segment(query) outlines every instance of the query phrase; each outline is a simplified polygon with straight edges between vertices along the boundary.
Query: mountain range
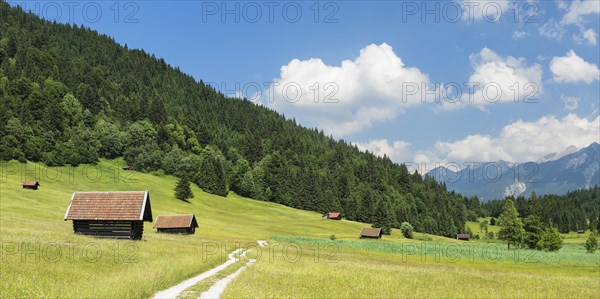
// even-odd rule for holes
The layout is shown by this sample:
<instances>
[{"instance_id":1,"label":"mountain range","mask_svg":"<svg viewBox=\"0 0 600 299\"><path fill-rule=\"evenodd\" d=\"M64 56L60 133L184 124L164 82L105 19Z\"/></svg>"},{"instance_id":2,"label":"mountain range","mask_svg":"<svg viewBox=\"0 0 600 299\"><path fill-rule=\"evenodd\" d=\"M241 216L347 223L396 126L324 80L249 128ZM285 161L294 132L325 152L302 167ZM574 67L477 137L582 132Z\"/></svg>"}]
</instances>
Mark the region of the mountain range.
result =
<instances>
[{"instance_id":1,"label":"mountain range","mask_svg":"<svg viewBox=\"0 0 600 299\"><path fill-rule=\"evenodd\" d=\"M600 144L595 142L584 148L580 149L570 146L560 153L553 153L545 156L535 161L523 163L512 163L505 161L474 163L472 166L454 170L441 166L430 171L425 175L434 177L437 181L446 183L447 188L467 196L478 196L480 200L485 201L503 198L507 196L517 196L521 195L528 196L535 191L537 195L552 194L562 195L570 191L592 187L600 184Z\"/></svg>"}]
</instances>

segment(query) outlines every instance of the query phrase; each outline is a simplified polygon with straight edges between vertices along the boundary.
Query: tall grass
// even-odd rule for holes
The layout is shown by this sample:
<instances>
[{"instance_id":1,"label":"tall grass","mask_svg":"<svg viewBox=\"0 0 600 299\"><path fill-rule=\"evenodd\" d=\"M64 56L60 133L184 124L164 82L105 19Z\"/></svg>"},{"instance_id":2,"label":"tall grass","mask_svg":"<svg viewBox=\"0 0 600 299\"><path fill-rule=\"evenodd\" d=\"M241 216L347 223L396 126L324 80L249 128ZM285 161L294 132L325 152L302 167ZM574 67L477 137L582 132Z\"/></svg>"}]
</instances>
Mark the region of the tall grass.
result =
<instances>
[{"instance_id":1,"label":"tall grass","mask_svg":"<svg viewBox=\"0 0 600 299\"><path fill-rule=\"evenodd\" d=\"M262 259L240 275L224 293L224 298L331 298L494 298L596 298L600 291L598 263L582 266L555 265L544 263L529 263L509 261L492 262L464 259L453 260L437 259L429 255L402 255L397 250L402 244L372 241L342 241L331 259L314 259L314 248L320 244L331 244L325 240L319 240L299 238L277 238L278 242L293 242L302 248L300 258L294 259L277 258L272 260Z\"/></svg>"},{"instance_id":2,"label":"tall grass","mask_svg":"<svg viewBox=\"0 0 600 299\"><path fill-rule=\"evenodd\" d=\"M333 240L318 238L287 236L274 236L272 240L284 243L289 243L320 247L333 247L337 250L348 249L372 251L397 254L403 256L409 255L414 256L422 256L426 259L443 260L451 263L460 260L484 263L507 262L544 264L558 266L598 266L600 255L587 253L582 244L565 244L562 249L556 252L548 252L526 249L508 249L506 245L502 243L465 242L458 243L454 242L425 242L401 243L390 241L356 240Z\"/></svg>"}]
</instances>

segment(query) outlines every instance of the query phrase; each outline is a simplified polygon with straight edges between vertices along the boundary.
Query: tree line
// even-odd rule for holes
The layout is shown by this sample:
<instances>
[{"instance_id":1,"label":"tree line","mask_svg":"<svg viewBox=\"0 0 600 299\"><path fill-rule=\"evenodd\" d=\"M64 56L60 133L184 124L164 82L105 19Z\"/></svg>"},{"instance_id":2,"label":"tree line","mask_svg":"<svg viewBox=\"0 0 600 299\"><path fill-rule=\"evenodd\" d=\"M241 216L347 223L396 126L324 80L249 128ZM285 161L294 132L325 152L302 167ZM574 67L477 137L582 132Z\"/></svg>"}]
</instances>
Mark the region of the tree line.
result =
<instances>
[{"instance_id":1,"label":"tree line","mask_svg":"<svg viewBox=\"0 0 600 299\"><path fill-rule=\"evenodd\" d=\"M499 239L506 241L509 250L512 244L515 247L520 247L548 251L558 251L563 245L563 241L558 230L550 224L543 222L540 216L539 210L532 206L531 214L524 218L520 218L512 198L506 198L503 202L503 210L498 219L498 224L502 227L497 235Z\"/></svg>"},{"instance_id":2,"label":"tree line","mask_svg":"<svg viewBox=\"0 0 600 299\"><path fill-rule=\"evenodd\" d=\"M534 215L538 216L542 222L550 226L557 228L560 233L567 233L571 231L586 230L600 230L600 187L597 185L591 188L582 190L572 191L564 195L545 195L539 198L534 191L529 198L522 196L515 197L511 196L506 198L511 200L514 204L520 218L525 219L530 216ZM504 200L493 200L480 205L479 212L485 215L498 218L504 210Z\"/></svg>"}]
</instances>

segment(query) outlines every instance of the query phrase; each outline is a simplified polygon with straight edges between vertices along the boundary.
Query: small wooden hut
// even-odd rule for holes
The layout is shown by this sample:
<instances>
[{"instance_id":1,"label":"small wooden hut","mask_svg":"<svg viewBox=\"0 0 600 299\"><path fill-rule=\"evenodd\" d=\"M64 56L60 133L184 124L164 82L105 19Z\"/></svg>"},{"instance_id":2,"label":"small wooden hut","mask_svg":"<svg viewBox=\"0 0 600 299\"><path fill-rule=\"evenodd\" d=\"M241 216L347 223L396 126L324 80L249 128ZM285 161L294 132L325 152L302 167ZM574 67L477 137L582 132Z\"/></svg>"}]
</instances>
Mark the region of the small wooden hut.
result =
<instances>
[{"instance_id":1,"label":"small wooden hut","mask_svg":"<svg viewBox=\"0 0 600 299\"><path fill-rule=\"evenodd\" d=\"M130 171L133 170L133 167L131 166L124 166L122 169L126 171Z\"/></svg>"},{"instance_id":2,"label":"small wooden hut","mask_svg":"<svg viewBox=\"0 0 600 299\"><path fill-rule=\"evenodd\" d=\"M37 181L26 181L22 183L22 187L23 189L38 190L40 183Z\"/></svg>"},{"instance_id":3,"label":"small wooden hut","mask_svg":"<svg viewBox=\"0 0 600 299\"><path fill-rule=\"evenodd\" d=\"M382 234L381 228L364 228L361 230L360 237L361 238L374 238L378 239L381 238Z\"/></svg>"},{"instance_id":4,"label":"small wooden hut","mask_svg":"<svg viewBox=\"0 0 600 299\"><path fill-rule=\"evenodd\" d=\"M457 235L456 239L458 240L469 241L470 239L470 234L457 234Z\"/></svg>"},{"instance_id":5,"label":"small wooden hut","mask_svg":"<svg viewBox=\"0 0 600 299\"><path fill-rule=\"evenodd\" d=\"M585 230L578 230L577 233L580 234L584 234L585 232Z\"/></svg>"},{"instance_id":6,"label":"small wooden hut","mask_svg":"<svg viewBox=\"0 0 600 299\"><path fill-rule=\"evenodd\" d=\"M70 204L65 215L64 220L72 220L74 232L78 234L112 238L139 240L142 238L143 230L143 221L153 222L149 193L148 191L138 191L136 192L75 192L72 196Z\"/></svg>"},{"instance_id":7,"label":"small wooden hut","mask_svg":"<svg viewBox=\"0 0 600 299\"><path fill-rule=\"evenodd\" d=\"M342 218L342 217L341 213L337 212L330 212L328 213L327 214L327 219L334 220L341 220Z\"/></svg>"},{"instance_id":8,"label":"small wooden hut","mask_svg":"<svg viewBox=\"0 0 600 299\"><path fill-rule=\"evenodd\" d=\"M189 214L187 215L162 215L158 216L154 224L154 228L156 228L159 233L186 234L194 234L195 230L198 226L196 219L194 214Z\"/></svg>"}]
</instances>

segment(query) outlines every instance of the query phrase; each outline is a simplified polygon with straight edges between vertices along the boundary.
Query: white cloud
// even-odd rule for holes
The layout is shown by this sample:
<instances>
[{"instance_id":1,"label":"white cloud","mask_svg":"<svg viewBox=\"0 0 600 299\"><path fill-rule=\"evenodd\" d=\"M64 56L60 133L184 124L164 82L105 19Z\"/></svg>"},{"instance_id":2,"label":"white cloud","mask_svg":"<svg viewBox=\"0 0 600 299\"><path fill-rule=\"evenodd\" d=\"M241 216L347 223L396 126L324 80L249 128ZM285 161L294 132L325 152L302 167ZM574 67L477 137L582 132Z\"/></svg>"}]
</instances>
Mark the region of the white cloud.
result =
<instances>
[{"instance_id":1,"label":"white cloud","mask_svg":"<svg viewBox=\"0 0 600 299\"><path fill-rule=\"evenodd\" d=\"M409 142L401 141L395 141L390 143L387 139L374 139L367 142L362 143L358 142L352 144L356 145L361 151L368 151L376 155L381 157L385 156L389 157L392 161L403 162L412 161L413 155L410 149L411 144Z\"/></svg>"},{"instance_id":2,"label":"white cloud","mask_svg":"<svg viewBox=\"0 0 600 299\"><path fill-rule=\"evenodd\" d=\"M580 98L572 96L564 97L566 96L561 96L561 100L564 104L564 109L568 111L572 111L578 108L578 105Z\"/></svg>"},{"instance_id":3,"label":"white cloud","mask_svg":"<svg viewBox=\"0 0 600 299\"><path fill-rule=\"evenodd\" d=\"M512 38L516 40L522 39L528 36L529 34L529 33L525 31L521 31L517 30L513 32Z\"/></svg>"},{"instance_id":4,"label":"white cloud","mask_svg":"<svg viewBox=\"0 0 600 299\"><path fill-rule=\"evenodd\" d=\"M597 42L597 38L598 36L594 29L591 28L587 29L581 27L579 33L577 33L573 34L573 40L578 44L582 44L586 43L590 45L595 46Z\"/></svg>"},{"instance_id":5,"label":"white cloud","mask_svg":"<svg viewBox=\"0 0 600 299\"><path fill-rule=\"evenodd\" d=\"M406 83L412 83L429 85L429 77L416 67L408 67L394 52L391 46L384 44L378 45L372 44L362 49L359 56L353 60L345 60L338 66L327 65L321 59L315 58L304 60L295 59L281 67L280 77L273 80L272 91L268 106L288 116L292 116L316 125L328 133L339 137L358 132L378 121L393 119L398 113L407 107L420 103L420 96L414 95L403 97L403 88Z\"/></svg>"},{"instance_id":6,"label":"white cloud","mask_svg":"<svg viewBox=\"0 0 600 299\"><path fill-rule=\"evenodd\" d=\"M539 28L539 32L541 36L545 37L550 39L561 40L564 34L565 34L565 30L562 25L555 21L556 20L551 19L541 27Z\"/></svg>"},{"instance_id":7,"label":"white cloud","mask_svg":"<svg viewBox=\"0 0 600 299\"><path fill-rule=\"evenodd\" d=\"M473 93L467 95L463 94L463 103L471 102L477 105L483 105L491 103L504 102L510 102L530 100L536 98L543 90L541 78L543 73L542 68L539 64L528 66L524 58L517 58L510 56L502 57L488 48L484 48L478 53L470 56L473 72L469 78L469 84L474 84ZM451 106L445 104L445 108L451 108Z\"/></svg>"},{"instance_id":8,"label":"white cloud","mask_svg":"<svg viewBox=\"0 0 600 299\"><path fill-rule=\"evenodd\" d=\"M570 25L574 25L579 28L580 33L572 35L576 42L580 43L584 40L593 45L596 45L597 39L597 35L593 29L585 29L586 18L588 15L599 14L600 12L600 1L596 0L572 0L569 5L563 1L557 1L558 8L566 11L560 22L557 22L553 19L551 19L541 27L539 29L540 35L550 39L560 40L567 30L566 28Z\"/></svg>"},{"instance_id":9,"label":"white cloud","mask_svg":"<svg viewBox=\"0 0 600 299\"><path fill-rule=\"evenodd\" d=\"M550 63L550 69L553 74L554 81L566 83L583 82L590 84L595 80L599 80L600 76L600 72L597 66L587 62L580 57L571 49L565 56L559 57L553 57Z\"/></svg>"},{"instance_id":10,"label":"white cloud","mask_svg":"<svg viewBox=\"0 0 600 299\"><path fill-rule=\"evenodd\" d=\"M431 164L440 163L436 158L436 154L427 150L416 151L412 149L412 143L400 140L390 141L387 139L374 139L364 142L353 142L352 144L357 146L362 151L367 151L381 157L387 156L389 158L394 162L399 163L414 163L428 167L431 162ZM422 172L420 168L418 172Z\"/></svg>"},{"instance_id":11,"label":"white cloud","mask_svg":"<svg viewBox=\"0 0 600 299\"><path fill-rule=\"evenodd\" d=\"M512 162L524 162L535 161L541 157L554 152L562 152L567 146L574 145L579 148L583 148L594 142L600 142L600 117L596 115L592 120L575 114L570 114L562 118L557 118L553 116L545 116L535 121L528 122L521 120L510 123L503 127L497 136L478 134L469 135L462 139L450 141L437 141L431 148L415 150L411 148L411 144L404 141L389 141L385 139L377 139L362 143L355 143L359 149L369 151L380 156L386 155L393 161L399 163L417 163L428 170L432 169L441 164L456 163L463 166L465 162L491 162L501 160Z\"/></svg>"},{"instance_id":12,"label":"white cloud","mask_svg":"<svg viewBox=\"0 0 600 299\"><path fill-rule=\"evenodd\" d=\"M584 23L584 17L590 14L600 14L600 1L594 0L587 0L583 1L579 0L573 0L568 8L566 14L562 17L561 23L567 25L572 24L576 24L578 25Z\"/></svg>"},{"instance_id":13,"label":"white cloud","mask_svg":"<svg viewBox=\"0 0 600 299\"><path fill-rule=\"evenodd\" d=\"M594 45L596 45L597 41L598 34L591 28L590 28L583 32L583 37L587 40L589 44Z\"/></svg>"},{"instance_id":14,"label":"white cloud","mask_svg":"<svg viewBox=\"0 0 600 299\"><path fill-rule=\"evenodd\" d=\"M554 152L560 152L570 145L574 145L579 148L585 147L594 142L600 142L600 117L590 120L583 117L581 118L574 114L569 114L561 119L551 116L545 116L534 122L527 122L520 120L507 125L501 131L499 135L495 137L488 135L470 135L463 139L449 142L437 141L434 147L434 152L438 154L441 161L451 161L461 163L466 161L475 162L482 162L502 160L514 162L521 162L534 161L547 154Z\"/></svg>"}]
</instances>

